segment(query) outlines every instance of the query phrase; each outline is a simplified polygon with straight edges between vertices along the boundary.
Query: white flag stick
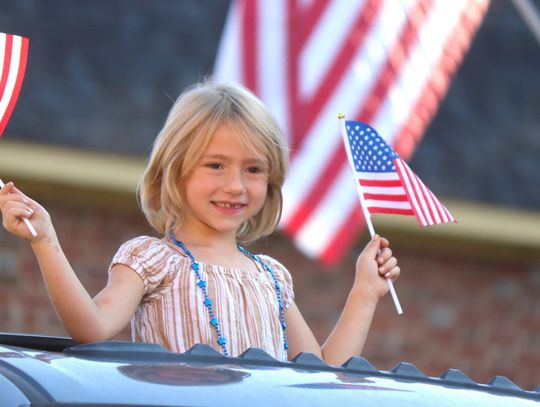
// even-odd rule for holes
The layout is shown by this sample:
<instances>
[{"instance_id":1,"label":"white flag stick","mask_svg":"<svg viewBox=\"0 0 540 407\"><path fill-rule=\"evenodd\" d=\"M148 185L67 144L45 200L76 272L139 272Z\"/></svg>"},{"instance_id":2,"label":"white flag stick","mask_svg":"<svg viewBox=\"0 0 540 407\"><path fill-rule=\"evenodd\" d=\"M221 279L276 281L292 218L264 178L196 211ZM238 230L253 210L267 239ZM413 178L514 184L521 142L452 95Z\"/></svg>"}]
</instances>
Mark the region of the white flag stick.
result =
<instances>
[{"instance_id":1,"label":"white flag stick","mask_svg":"<svg viewBox=\"0 0 540 407\"><path fill-rule=\"evenodd\" d=\"M23 221L31 233L35 238L37 235L37 233L35 229L31 223L27 218L23 218ZM5 185L1 179L0 180L0 189L4 187Z\"/></svg>"},{"instance_id":2,"label":"white flag stick","mask_svg":"<svg viewBox=\"0 0 540 407\"><path fill-rule=\"evenodd\" d=\"M372 238L375 234L375 232L371 220L371 216L369 212L365 203L362 188L355 176L354 180L357 187L357 191L361 202L361 205L368 229ZM354 163L347 136L345 125L345 117L343 114L339 114L338 117L340 121L341 132L343 139L345 150L346 150L349 162L354 175ZM397 312L399 316L404 313L402 309L391 279L386 277L387 284Z\"/></svg>"}]
</instances>

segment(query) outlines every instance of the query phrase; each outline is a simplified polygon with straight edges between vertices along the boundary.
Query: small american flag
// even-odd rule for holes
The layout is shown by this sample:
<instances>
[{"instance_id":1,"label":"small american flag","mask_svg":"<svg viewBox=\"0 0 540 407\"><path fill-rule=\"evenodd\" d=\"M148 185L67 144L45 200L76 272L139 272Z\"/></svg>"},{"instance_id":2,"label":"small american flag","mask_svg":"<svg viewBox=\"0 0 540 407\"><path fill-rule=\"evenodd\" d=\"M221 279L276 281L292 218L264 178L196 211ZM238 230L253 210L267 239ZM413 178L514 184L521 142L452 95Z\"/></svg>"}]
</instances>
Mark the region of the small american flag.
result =
<instances>
[{"instance_id":1,"label":"small american flag","mask_svg":"<svg viewBox=\"0 0 540 407\"><path fill-rule=\"evenodd\" d=\"M410 168L372 127L364 123L356 121L345 121L343 134L345 145L352 168L359 186L359 191L362 205L371 213L383 213L407 215L415 215L422 227L456 220L445 207Z\"/></svg>"},{"instance_id":2,"label":"small american flag","mask_svg":"<svg viewBox=\"0 0 540 407\"><path fill-rule=\"evenodd\" d=\"M0 138L3 133L17 101L25 73L28 51L29 42L28 38L10 34L0 33Z\"/></svg>"}]
</instances>

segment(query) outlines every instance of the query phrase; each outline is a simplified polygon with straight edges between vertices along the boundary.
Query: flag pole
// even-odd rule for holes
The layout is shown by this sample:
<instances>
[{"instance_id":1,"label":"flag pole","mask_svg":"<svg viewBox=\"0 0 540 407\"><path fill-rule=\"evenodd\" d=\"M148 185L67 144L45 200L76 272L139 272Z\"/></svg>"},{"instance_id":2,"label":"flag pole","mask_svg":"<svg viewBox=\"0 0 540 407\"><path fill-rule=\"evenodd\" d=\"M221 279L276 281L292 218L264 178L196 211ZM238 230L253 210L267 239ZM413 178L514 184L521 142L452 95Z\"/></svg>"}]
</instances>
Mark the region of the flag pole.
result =
<instances>
[{"instance_id":1,"label":"flag pole","mask_svg":"<svg viewBox=\"0 0 540 407\"><path fill-rule=\"evenodd\" d=\"M355 178L355 182L362 209L371 238L375 235L375 231L371 220L371 216L365 203L362 188L359 182ZM344 145L351 168L354 173L354 163L350 149L346 131L345 126L345 115L342 113L338 113L338 118L340 121L340 127ZM403 313L399 300L392 281L390 278L385 278L398 315L402 315Z\"/></svg>"},{"instance_id":2,"label":"flag pole","mask_svg":"<svg viewBox=\"0 0 540 407\"><path fill-rule=\"evenodd\" d=\"M23 218L23 221L31 233L33 237L37 237L37 233L35 229L31 223L27 218ZM0 180L0 189L4 188L5 186L5 185L1 179Z\"/></svg>"}]
</instances>

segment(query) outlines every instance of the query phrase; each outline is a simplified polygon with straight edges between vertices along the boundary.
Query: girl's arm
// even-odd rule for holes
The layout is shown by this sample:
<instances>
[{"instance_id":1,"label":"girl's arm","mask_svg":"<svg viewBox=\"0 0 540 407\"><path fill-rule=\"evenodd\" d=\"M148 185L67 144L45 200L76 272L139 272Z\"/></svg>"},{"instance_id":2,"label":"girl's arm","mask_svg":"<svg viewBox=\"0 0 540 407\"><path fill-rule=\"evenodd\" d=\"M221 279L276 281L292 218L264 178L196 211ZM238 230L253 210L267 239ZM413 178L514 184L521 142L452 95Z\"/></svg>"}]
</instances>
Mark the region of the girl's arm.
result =
<instances>
[{"instance_id":1,"label":"girl's arm","mask_svg":"<svg viewBox=\"0 0 540 407\"><path fill-rule=\"evenodd\" d=\"M353 356L360 355L363 349L375 310L379 299L387 293L388 287L385 279L387 275L394 281L399 275L400 271L397 265L397 260L393 257L387 240L379 237L375 236L368 244L357 260L355 280L341 315L333 330L321 348L297 307L293 302L286 313L287 335L289 346L288 354L290 358L295 356L300 352L312 352L330 364L341 365Z\"/></svg>"},{"instance_id":2,"label":"girl's arm","mask_svg":"<svg viewBox=\"0 0 540 407\"><path fill-rule=\"evenodd\" d=\"M0 192L0 209L2 213L3 225L6 230L29 241L38 261L49 296L66 330L76 341L85 342L110 339L120 332L126 325L143 295L143 283L137 274L126 266L118 265L114 266L106 286L93 300L80 282L63 252L48 214L44 208L14 187L12 183L8 183ZM33 237L21 219L30 217L38 235Z\"/></svg>"}]
</instances>

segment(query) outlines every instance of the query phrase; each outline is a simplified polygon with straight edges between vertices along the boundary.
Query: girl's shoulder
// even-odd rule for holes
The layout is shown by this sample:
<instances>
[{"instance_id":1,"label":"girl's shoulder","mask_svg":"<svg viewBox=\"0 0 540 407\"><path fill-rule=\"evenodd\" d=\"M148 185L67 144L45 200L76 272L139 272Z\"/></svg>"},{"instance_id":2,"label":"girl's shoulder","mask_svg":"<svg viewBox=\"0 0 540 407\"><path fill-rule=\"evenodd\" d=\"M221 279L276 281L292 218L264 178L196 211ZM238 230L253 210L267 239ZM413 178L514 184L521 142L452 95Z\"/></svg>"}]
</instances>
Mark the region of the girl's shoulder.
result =
<instances>
[{"instance_id":1,"label":"girl's shoulder","mask_svg":"<svg viewBox=\"0 0 540 407\"><path fill-rule=\"evenodd\" d=\"M139 236L131 239L122 244L114 257L113 262L123 259L129 259L133 262L139 263L146 266L152 265L156 265L164 268L165 264L169 267L173 265L172 263L180 263L184 260L184 256L168 244L165 239L149 236Z\"/></svg>"},{"instance_id":2,"label":"girl's shoulder","mask_svg":"<svg viewBox=\"0 0 540 407\"><path fill-rule=\"evenodd\" d=\"M123 243L122 246L126 246L139 247L149 246L166 245L163 239L153 236L141 235L142 236L137 236L130 239Z\"/></svg>"},{"instance_id":3,"label":"girl's shoulder","mask_svg":"<svg viewBox=\"0 0 540 407\"><path fill-rule=\"evenodd\" d=\"M270 256L262 254L257 254L256 256L270 267L274 272L279 279L283 279L287 283L292 285L292 278L290 273L288 269L280 262L274 258Z\"/></svg>"},{"instance_id":4,"label":"girl's shoulder","mask_svg":"<svg viewBox=\"0 0 540 407\"><path fill-rule=\"evenodd\" d=\"M288 309L290 305L294 300L294 295L293 280L291 275L289 271L282 263L270 256L261 254L256 255L272 269L278 281L281 285L284 305L285 309Z\"/></svg>"},{"instance_id":5,"label":"girl's shoulder","mask_svg":"<svg viewBox=\"0 0 540 407\"><path fill-rule=\"evenodd\" d=\"M268 255L262 254L256 254L256 256L269 265L269 266L278 268L280 270L287 270L287 268L280 262L274 258Z\"/></svg>"},{"instance_id":6,"label":"girl's shoulder","mask_svg":"<svg viewBox=\"0 0 540 407\"><path fill-rule=\"evenodd\" d=\"M156 250L166 250L170 247L161 239L156 237L148 236L143 235L135 237L123 243L119 248L118 253L130 253L131 255L152 252Z\"/></svg>"}]
</instances>

